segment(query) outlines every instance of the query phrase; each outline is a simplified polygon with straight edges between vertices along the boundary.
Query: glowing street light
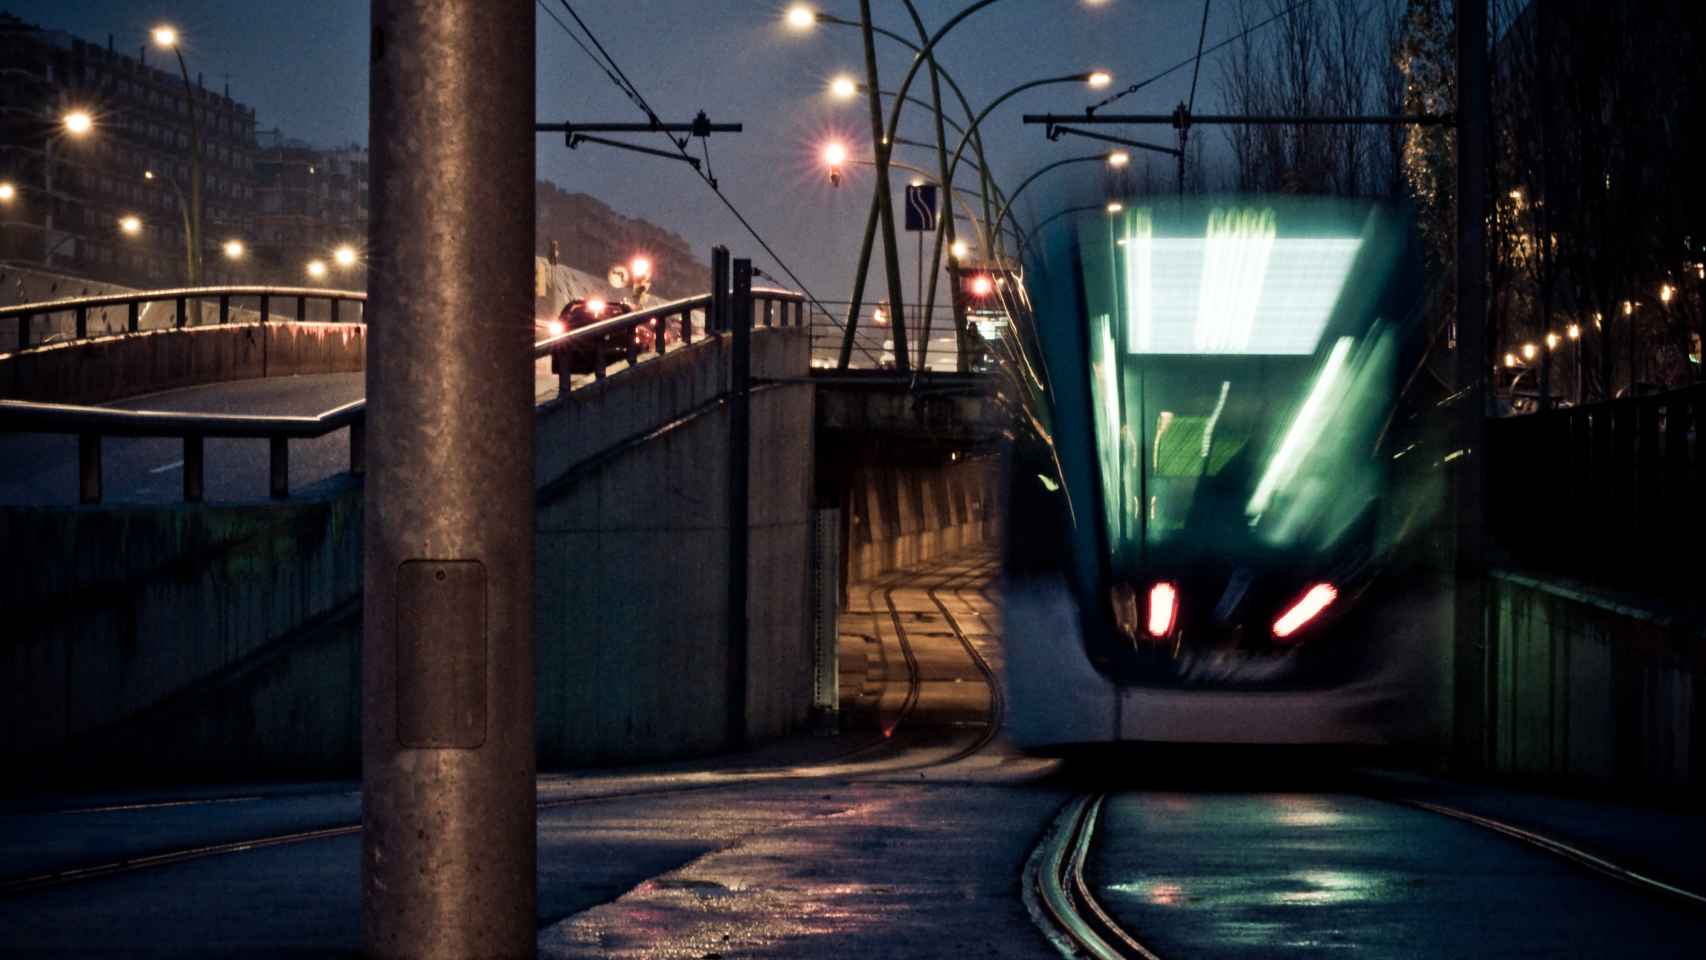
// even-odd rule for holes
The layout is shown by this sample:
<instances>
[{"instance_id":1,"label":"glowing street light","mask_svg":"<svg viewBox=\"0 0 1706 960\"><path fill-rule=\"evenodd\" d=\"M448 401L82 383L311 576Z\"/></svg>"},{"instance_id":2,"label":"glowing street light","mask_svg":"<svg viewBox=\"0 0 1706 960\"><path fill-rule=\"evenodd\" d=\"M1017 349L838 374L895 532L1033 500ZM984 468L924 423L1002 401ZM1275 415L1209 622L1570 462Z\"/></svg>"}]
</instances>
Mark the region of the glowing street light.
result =
<instances>
[{"instance_id":1,"label":"glowing street light","mask_svg":"<svg viewBox=\"0 0 1706 960\"><path fill-rule=\"evenodd\" d=\"M831 81L829 89L832 96L841 100L852 100L858 93L858 84L854 79L846 74L835 76Z\"/></svg>"},{"instance_id":2,"label":"glowing street light","mask_svg":"<svg viewBox=\"0 0 1706 960\"><path fill-rule=\"evenodd\" d=\"M1668 304L1672 299L1674 295L1674 287L1667 283L1661 286L1659 297L1662 303Z\"/></svg>"},{"instance_id":3,"label":"glowing street light","mask_svg":"<svg viewBox=\"0 0 1706 960\"><path fill-rule=\"evenodd\" d=\"M1503 357L1504 365L1507 368L1515 368L1518 364L1517 356L1510 352L1506 352Z\"/></svg>"},{"instance_id":4,"label":"glowing street light","mask_svg":"<svg viewBox=\"0 0 1706 960\"><path fill-rule=\"evenodd\" d=\"M950 255L957 260L963 260L968 256L970 248L966 242L961 240L956 240L950 247Z\"/></svg>"},{"instance_id":5,"label":"glowing street light","mask_svg":"<svg viewBox=\"0 0 1706 960\"><path fill-rule=\"evenodd\" d=\"M15 199L17 191L15 185L8 181L0 181L0 203L10 203Z\"/></svg>"},{"instance_id":6,"label":"glowing street light","mask_svg":"<svg viewBox=\"0 0 1706 960\"><path fill-rule=\"evenodd\" d=\"M828 167L832 185L837 187L841 184L842 176L842 168L848 157L847 147L839 141L830 141L822 148L822 157L824 164Z\"/></svg>"},{"instance_id":7,"label":"glowing street light","mask_svg":"<svg viewBox=\"0 0 1706 960\"><path fill-rule=\"evenodd\" d=\"M1633 312L1633 305L1632 301L1626 300L1623 303L1623 314L1626 316L1631 316Z\"/></svg>"},{"instance_id":8,"label":"glowing street light","mask_svg":"<svg viewBox=\"0 0 1706 960\"><path fill-rule=\"evenodd\" d=\"M230 260L241 260L247 250L241 240L235 239L229 239L223 243L222 248L225 257Z\"/></svg>"},{"instance_id":9,"label":"glowing street light","mask_svg":"<svg viewBox=\"0 0 1706 960\"><path fill-rule=\"evenodd\" d=\"M1090 73L1085 80L1092 89L1101 89L1106 87L1112 83L1112 75L1108 71L1098 70Z\"/></svg>"},{"instance_id":10,"label":"glowing street light","mask_svg":"<svg viewBox=\"0 0 1706 960\"><path fill-rule=\"evenodd\" d=\"M142 221L137 215L124 215L118 222L121 232L127 235L134 236L140 233L142 228Z\"/></svg>"},{"instance_id":11,"label":"glowing street light","mask_svg":"<svg viewBox=\"0 0 1706 960\"><path fill-rule=\"evenodd\" d=\"M93 118L89 113L83 110L73 110L63 115L62 122L64 128L70 135L81 136L90 132L93 127Z\"/></svg>"},{"instance_id":12,"label":"glowing street light","mask_svg":"<svg viewBox=\"0 0 1706 960\"><path fill-rule=\"evenodd\" d=\"M1547 348L1550 350L1556 349L1561 340L1557 333L1548 332L1545 339Z\"/></svg>"},{"instance_id":13,"label":"glowing street light","mask_svg":"<svg viewBox=\"0 0 1706 960\"><path fill-rule=\"evenodd\" d=\"M630 262L630 274L636 280L649 278L652 270L652 263L646 256L634 256Z\"/></svg>"},{"instance_id":14,"label":"glowing street light","mask_svg":"<svg viewBox=\"0 0 1706 960\"><path fill-rule=\"evenodd\" d=\"M789 27L798 31L809 30L816 22L816 14L810 7L804 4L796 4L786 11L786 22Z\"/></svg>"},{"instance_id":15,"label":"glowing street light","mask_svg":"<svg viewBox=\"0 0 1706 960\"><path fill-rule=\"evenodd\" d=\"M1571 323L1567 329L1567 336L1572 340L1579 340L1581 333L1581 329L1579 324L1575 323Z\"/></svg>"},{"instance_id":16,"label":"glowing street light","mask_svg":"<svg viewBox=\"0 0 1706 960\"><path fill-rule=\"evenodd\" d=\"M1120 213L1123 209L1123 204L1117 201L1107 203L1106 210L1110 215Z\"/></svg>"},{"instance_id":17,"label":"glowing street light","mask_svg":"<svg viewBox=\"0 0 1706 960\"><path fill-rule=\"evenodd\" d=\"M1130 154L1124 151L1114 151L1107 156L1107 162L1110 167L1115 168L1122 168L1128 165L1130 161Z\"/></svg>"},{"instance_id":18,"label":"glowing street light","mask_svg":"<svg viewBox=\"0 0 1706 960\"><path fill-rule=\"evenodd\" d=\"M309 261L306 266L307 275L314 280L321 280L327 275L327 267L323 260L314 259Z\"/></svg>"},{"instance_id":19,"label":"glowing street light","mask_svg":"<svg viewBox=\"0 0 1706 960\"><path fill-rule=\"evenodd\" d=\"M1532 342L1522 344L1521 349L1522 355L1525 360L1533 360L1536 356L1538 352L1537 346Z\"/></svg>"},{"instance_id":20,"label":"glowing street light","mask_svg":"<svg viewBox=\"0 0 1706 960\"><path fill-rule=\"evenodd\" d=\"M156 46L163 48L174 48L178 40L177 30L169 25L162 24L151 29L151 37Z\"/></svg>"},{"instance_id":21,"label":"glowing street light","mask_svg":"<svg viewBox=\"0 0 1706 960\"><path fill-rule=\"evenodd\" d=\"M334 250L333 256L335 261L340 267L347 268L354 265L356 261L356 253L353 246L347 245L341 245Z\"/></svg>"}]
</instances>

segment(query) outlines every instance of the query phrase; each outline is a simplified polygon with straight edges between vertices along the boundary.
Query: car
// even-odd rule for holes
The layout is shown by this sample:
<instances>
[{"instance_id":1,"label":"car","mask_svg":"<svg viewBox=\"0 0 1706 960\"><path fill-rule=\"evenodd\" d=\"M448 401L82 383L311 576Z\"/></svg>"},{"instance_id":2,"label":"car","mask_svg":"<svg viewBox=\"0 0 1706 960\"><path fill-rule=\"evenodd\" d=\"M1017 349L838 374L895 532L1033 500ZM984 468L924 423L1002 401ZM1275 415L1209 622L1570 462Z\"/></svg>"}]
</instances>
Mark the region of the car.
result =
<instances>
[{"instance_id":1,"label":"car","mask_svg":"<svg viewBox=\"0 0 1706 960\"><path fill-rule=\"evenodd\" d=\"M633 306L621 300L608 301L598 298L578 298L568 301L555 319L534 319L536 341L540 341L632 312ZM627 348L616 338L604 338L602 352L592 344L578 345L570 351L553 355L553 371L558 373L561 362L566 358L571 373L592 372L600 356L605 364L627 357ZM636 345L643 349L650 343L650 333L647 329L643 340L636 330Z\"/></svg>"}]
</instances>

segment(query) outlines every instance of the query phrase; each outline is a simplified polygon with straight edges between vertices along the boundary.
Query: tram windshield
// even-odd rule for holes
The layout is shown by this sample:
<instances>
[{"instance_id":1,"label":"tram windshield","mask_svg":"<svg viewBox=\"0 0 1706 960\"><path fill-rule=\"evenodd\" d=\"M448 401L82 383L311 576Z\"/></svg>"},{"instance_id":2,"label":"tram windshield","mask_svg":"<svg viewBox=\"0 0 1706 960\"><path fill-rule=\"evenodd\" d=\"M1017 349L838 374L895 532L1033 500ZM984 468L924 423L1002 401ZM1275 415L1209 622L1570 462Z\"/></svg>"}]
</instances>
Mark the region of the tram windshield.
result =
<instances>
[{"instance_id":1,"label":"tram windshield","mask_svg":"<svg viewBox=\"0 0 1706 960\"><path fill-rule=\"evenodd\" d=\"M1107 541L1117 567L1159 559L1213 558L1246 563L1332 549L1352 529L1380 489L1372 447L1391 405L1393 357L1390 337L1356 293L1352 270L1367 269L1359 224L1292 217L1269 206L1205 206L1166 218L1142 207L1100 235L1101 224L1087 228L1085 237L1090 383Z\"/></svg>"}]
</instances>

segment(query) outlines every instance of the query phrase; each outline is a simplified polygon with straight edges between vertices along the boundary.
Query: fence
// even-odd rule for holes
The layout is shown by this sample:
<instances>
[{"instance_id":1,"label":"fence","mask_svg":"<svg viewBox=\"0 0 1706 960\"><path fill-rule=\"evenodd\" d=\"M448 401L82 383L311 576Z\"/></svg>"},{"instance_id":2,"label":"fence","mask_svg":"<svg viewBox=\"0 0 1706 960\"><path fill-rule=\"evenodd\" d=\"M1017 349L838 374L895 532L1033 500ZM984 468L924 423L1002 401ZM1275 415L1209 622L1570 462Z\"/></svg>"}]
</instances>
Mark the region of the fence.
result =
<instances>
[{"instance_id":1,"label":"fence","mask_svg":"<svg viewBox=\"0 0 1706 960\"><path fill-rule=\"evenodd\" d=\"M79 500L87 505L102 501L102 440L107 437L165 437L183 440L183 496L186 502L200 502L204 492L205 438L212 437L268 440L270 495L275 499L288 498L289 440L320 437L348 427L351 473L364 471L365 400L356 401L312 417L172 413L0 400L0 432L77 435ZM683 346L705 336L704 318L710 316L710 331L720 333L739 321L730 305L728 319L720 319L710 294L674 301L595 323L534 343L534 358L550 357L562 380L560 394L569 393L571 373L590 373L601 381L611 366L637 364L644 354L663 354L671 344L668 335L672 324ZM264 319L274 297L296 298L298 315L305 311L304 299L315 296L332 299L331 315L336 320L339 300L365 298L360 294L266 288L198 288L35 304L0 310L0 317L17 316L27 336L29 317L69 311L78 317L78 332L83 335L89 309L99 306L126 305L134 323L139 302L172 301L180 318L186 317L185 300L217 298L221 317L228 316L232 296L259 296ZM790 291L755 287L751 292L749 326L805 326L803 297Z\"/></svg>"},{"instance_id":2,"label":"fence","mask_svg":"<svg viewBox=\"0 0 1706 960\"><path fill-rule=\"evenodd\" d=\"M1495 546L1525 567L1624 588L1685 599L1698 589L1695 557L1706 533L1706 506L1700 425L1706 414L1706 383L1669 392L1488 421L1488 523Z\"/></svg>"},{"instance_id":3,"label":"fence","mask_svg":"<svg viewBox=\"0 0 1706 960\"><path fill-rule=\"evenodd\" d=\"M919 364L919 342L924 330L926 312L918 305L908 306L905 311L909 361L912 367L939 372L956 372L959 368L956 324L951 305L938 304L929 311L929 346L924 356L925 364ZM893 321L885 307L865 303L861 308L848 365L852 369L891 369L895 364ZM814 305L810 317L813 367L836 368L844 342L849 301L818 301L820 305L833 313L826 313ZM981 335L974 332L973 342L982 350Z\"/></svg>"},{"instance_id":4,"label":"fence","mask_svg":"<svg viewBox=\"0 0 1706 960\"><path fill-rule=\"evenodd\" d=\"M117 334L238 322L269 322L274 319L321 322L362 322L365 293L315 288L248 286L215 286L110 294L0 307L0 338L7 324L14 326L12 345L18 350Z\"/></svg>"}]
</instances>

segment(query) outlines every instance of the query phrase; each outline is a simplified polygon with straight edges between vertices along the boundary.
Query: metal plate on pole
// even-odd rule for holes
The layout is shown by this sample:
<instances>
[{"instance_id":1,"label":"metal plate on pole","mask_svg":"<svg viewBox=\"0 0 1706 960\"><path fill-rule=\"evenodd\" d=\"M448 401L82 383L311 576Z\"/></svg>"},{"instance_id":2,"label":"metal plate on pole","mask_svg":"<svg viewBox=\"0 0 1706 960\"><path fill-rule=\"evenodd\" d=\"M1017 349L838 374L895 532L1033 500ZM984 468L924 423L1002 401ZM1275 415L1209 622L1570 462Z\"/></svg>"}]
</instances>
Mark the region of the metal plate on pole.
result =
<instances>
[{"instance_id":1,"label":"metal plate on pole","mask_svg":"<svg viewBox=\"0 0 1706 960\"><path fill-rule=\"evenodd\" d=\"M937 186L932 184L907 185L905 193L905 232L934 232L937 228L938 204L938 195Z\"/></svg>"}]
</instances>

